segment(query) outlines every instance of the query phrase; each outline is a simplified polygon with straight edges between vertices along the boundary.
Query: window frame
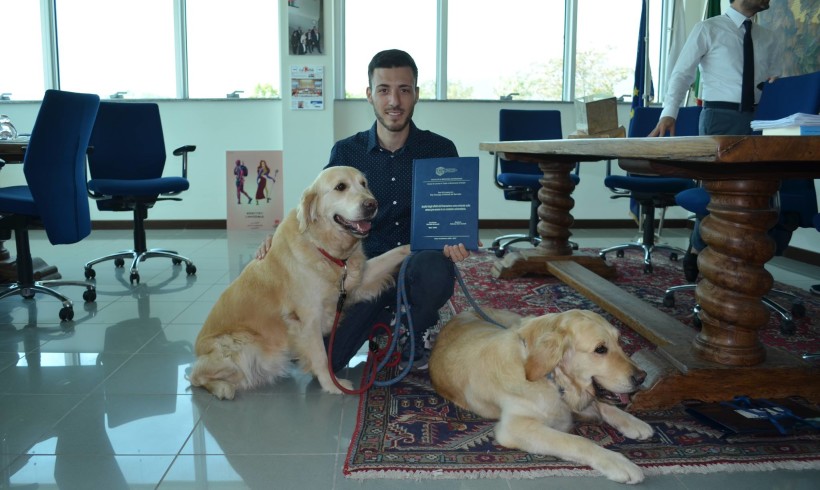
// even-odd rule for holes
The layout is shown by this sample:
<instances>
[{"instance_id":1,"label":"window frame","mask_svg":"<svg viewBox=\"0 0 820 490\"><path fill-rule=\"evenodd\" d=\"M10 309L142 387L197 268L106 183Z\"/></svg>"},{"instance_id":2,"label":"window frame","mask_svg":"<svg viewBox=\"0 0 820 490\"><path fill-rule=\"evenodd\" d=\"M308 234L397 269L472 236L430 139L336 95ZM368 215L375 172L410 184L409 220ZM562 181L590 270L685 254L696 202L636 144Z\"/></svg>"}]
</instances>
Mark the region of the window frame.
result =
<instances>
[{"instance_id":1,"label":"window frame","mask_svg":"<svg viewBox=\"0 0 820 490\"><path fill-rule=\"evenodd\" d=\"M40 0L41 16L44 76L46 89L60 87L60 71L58 53L58 35L56 27L56 9L55 0ZM564 53L562 101L572 101L575 97L575 75L578 19L577 14L579 0L564 0ZM186 0L174 0L174 26L176 74L176 99L191 100L188 85ZM334 95L337 100L345 100L345 73L346 69L345 50L345 5L347 0L334 0L333 28L335 41L333 45L334 65ZM436 100L447 100L447 75L448 0L437 0L436 31L436 83L435 92ZM655 76L656 100L662 100L666 72L667 56L663 49L668 47L670 14L676 0L657 0L651 4L662 8L662 27L659 34L660 57ZM279 27L288 21L279 14ZM280 57L280 72L287 57ZM285 44L280 44L280 51ZM478 99L463 99L467 101Z\"/></svg>"}]
</instances>

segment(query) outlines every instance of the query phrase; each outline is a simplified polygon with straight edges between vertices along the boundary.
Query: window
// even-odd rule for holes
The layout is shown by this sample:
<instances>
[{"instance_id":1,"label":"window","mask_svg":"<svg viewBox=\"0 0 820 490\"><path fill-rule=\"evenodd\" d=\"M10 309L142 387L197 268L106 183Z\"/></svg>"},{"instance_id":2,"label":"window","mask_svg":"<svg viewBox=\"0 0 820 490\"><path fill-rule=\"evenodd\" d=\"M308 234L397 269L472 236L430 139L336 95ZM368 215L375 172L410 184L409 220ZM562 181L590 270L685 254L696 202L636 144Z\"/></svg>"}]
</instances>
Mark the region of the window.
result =
<instances>
[{"instance_id":1,"label":"window","mask_svg":"<svg viewBox=\"0 0 820 490\"><path fill-rule=\"evenodd\" d=\"M415 59L419 72L420 98L435 99L436 73L436 56L437 36L436 32L437 0L350 0L345 2L345 41L344 45L345 61L345 88L346 98L364 98L369 82L367 78L367 67L374 54L382 50L395 48L405 50Z\"/></svg>"},{"instance_id":2,"label":"window","mask_svg":"<svg viewBox=\"0 0 820 490\"><path fill-rule=\"evenodd\" d=\"M56 5L57 30L59 49L60 89L96 93L103 98L122 92L128 98L176 98L176 73L174 23L174 4L172 0L137 0L112 2L108 0L57 0Z\"/></svg>"},{"instance_id":3,"label":"window","mask_svg":"<svg viewBox=\"0 0 820 490\"><path fill-rule=\"evenodd\" d=\"M4 2L1 8L3 20L2 28L5 59L0 78L0 94L9 94L4 96L12 100L40 100L46 88L45 84L41 27L40 2L34 1L19 1L17 2Z\"/></svg>"},{"instance_id":4,"label":"window","mask_svg":"<svg viewBox=\"0 0 820 490\"><path fill-rule=\"evenodd\" d=\"M235 91L242 91L241 96L261 98L280 97L280 59L279 55L278 2L267 0L234 0L229 3L217 0L187 1L187 40L189 97L194 98L224 98Z\"/></svg>"},{"instance_id":5,"label":"window","mask_svg":"<svg viewBox=\"0 0 820 490\"><path fill-rule=\"evenodd\" d=\"M563 77L564 1L508 0L501 2L486 2L478 3L473 0L449 0L448 19L447 99L495 99L516 92L515 99L544 100L561 100Z\"/></svg>"},{"instance_id":6,"label":"window","mask_svg":"<svg viewBox=\"0 0 820 490\"><path fill-rule=\"evenodd\" d=\"M627 101L631 100L634 83L634 74L642 5L642 0L617 1L605 0L578 0L576 50L575 97L598 94L613 94ZM649 41L650 67L655 85L657 88L659 42L658 37L661 14L661 0L649 1Z\"/></svg>"}]
</instances>

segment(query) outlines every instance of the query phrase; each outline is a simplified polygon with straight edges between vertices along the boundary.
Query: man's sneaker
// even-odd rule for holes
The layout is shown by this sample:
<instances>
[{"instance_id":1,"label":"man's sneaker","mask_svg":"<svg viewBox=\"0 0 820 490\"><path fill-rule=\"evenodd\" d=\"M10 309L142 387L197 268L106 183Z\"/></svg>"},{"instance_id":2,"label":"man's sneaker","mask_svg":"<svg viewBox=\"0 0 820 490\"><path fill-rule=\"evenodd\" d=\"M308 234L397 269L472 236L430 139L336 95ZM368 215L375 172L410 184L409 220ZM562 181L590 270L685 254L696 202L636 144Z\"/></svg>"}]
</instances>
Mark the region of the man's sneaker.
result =
<instances>
[{"instance_id":1,"label":"man's sneaker","mask_svg":"<svg viewBox=\"0 0 820 490\"><path fill-rule=\"evenodd\" d=\"M810 292L815 295L820 295L820 284L815 284L810 287Z\"/></svg>"},{"instance_id":2,"label":"man's sneaker","mask_svg":"<svg viewBox=\"0 0 820 490\"><path fill-rule=\"evenodd\" d=\"M431 350L423 348L417 348L415 354L411 369L414 370L427 370L429 365L429 361ZM409 359L405 359L404 355L399 365L400 371L403 371L409 363Z\"/></svg>"}]
</instances>

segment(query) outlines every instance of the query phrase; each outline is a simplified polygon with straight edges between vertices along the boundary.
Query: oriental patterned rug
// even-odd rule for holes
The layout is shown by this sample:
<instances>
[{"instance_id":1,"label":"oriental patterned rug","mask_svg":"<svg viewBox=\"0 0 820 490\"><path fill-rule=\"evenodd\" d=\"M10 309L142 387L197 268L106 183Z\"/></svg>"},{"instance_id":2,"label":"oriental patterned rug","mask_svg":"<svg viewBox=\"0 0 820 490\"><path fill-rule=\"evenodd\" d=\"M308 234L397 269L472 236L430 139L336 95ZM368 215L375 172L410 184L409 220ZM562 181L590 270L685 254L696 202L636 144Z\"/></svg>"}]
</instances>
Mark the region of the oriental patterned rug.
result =
<instances>
[{"instance_id":1,"label":"oriental patterned rug","mask_svg":"<svg viewBox=\"0 0 820 490\"><path fill-rule=\"evenodd\" d=\"M426 371L413 371L402 381L389 387L374 387L361 396L356 424L344 468L345 476L356 479L379 478L399 479L452 478L531 478L544 476L599 475L591 468L552 457L527 453L498 445L493 438L493 421L483 419L448 402L433 391ZM573 432L610 449L623 453L644 469L645 474L698 473L779 469L820 469L820 435L815 431L786 436L746 436L728 434L690 417L680 405L671 409L634 413L655 428L655 436L648 441L636 441L625 438L606 424L578 424ZM559 281L542 277L496 280L489 274L493 255L477 254L458 266L473 297L481 307L505 308L526 315L537 315L577 308L590 309L603 315L622 331L622 342L628 354L651 347L650 343L621 324L590 301ZM685 283L679 264L659 255L653 258L654 274L644 275L640 255L627 253L625 257L612 259L618 270L614 283L688 325L692 324L693 293L678 293L674 307L663 307L662 299L667 286ZM798 353L820 351L815 318L820 311L820 301L801 290L777 284L779 288L796 294L806 309L806 316L795 319L796 333L785 336L780 330L779 318L773 317L760 335L764 343ZM471 307L460 290L453 299L451 310L442 310L442 318ZM380 374L381 379L389 379L396 373L387 371Z\"/></svg>"}]
</instances>

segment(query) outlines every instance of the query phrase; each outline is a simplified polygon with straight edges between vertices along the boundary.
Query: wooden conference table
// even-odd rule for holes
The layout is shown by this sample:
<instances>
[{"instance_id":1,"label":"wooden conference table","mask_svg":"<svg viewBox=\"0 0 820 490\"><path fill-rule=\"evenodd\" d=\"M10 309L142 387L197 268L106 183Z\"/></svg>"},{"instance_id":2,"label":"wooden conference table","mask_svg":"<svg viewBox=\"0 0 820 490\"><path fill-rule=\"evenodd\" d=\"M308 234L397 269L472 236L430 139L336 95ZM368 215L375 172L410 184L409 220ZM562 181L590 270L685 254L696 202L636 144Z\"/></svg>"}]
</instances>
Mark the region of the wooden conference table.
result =
<instances>
[{"instance_id":1,"label":"wooden conference table","mask_svg":"<svg viewBox=\"0 0 820 490\"><path fill-rule=\"evenodd\" d=\"M544 173L539 206L541 245L531 250L512 253L496 264L494 274L502 278L531 273L551 274L568 283L656 345L656 351L637 353L634 357L650 374L649 388L632 399L634 408L666 407L688 398L719 402L737 395L770 397L798 395L820 402L819 370L808 363L781 350L763 347L757 331L768 323L769 313L760 300L772 288L773 278L763 265L774 256L774 245L766 233L779 217L771 202L783 178L820 178L820 136L700 136L667 138L631 138L490 142L480 143L480 150L501 154L502 158L537 163ZM696 334L692 329L602 279L612 272L601 258L574 253L569 244L574 186L569 176L577 161L599 161L619 158L619 165L628 172L699 178L710 195L710 215L702 221L702 235L709 247L698 256L702 278L694 293L701 308L702 331Z\"/></svg>"}]
</instances>

